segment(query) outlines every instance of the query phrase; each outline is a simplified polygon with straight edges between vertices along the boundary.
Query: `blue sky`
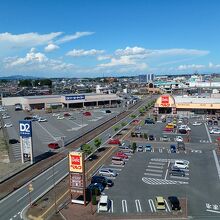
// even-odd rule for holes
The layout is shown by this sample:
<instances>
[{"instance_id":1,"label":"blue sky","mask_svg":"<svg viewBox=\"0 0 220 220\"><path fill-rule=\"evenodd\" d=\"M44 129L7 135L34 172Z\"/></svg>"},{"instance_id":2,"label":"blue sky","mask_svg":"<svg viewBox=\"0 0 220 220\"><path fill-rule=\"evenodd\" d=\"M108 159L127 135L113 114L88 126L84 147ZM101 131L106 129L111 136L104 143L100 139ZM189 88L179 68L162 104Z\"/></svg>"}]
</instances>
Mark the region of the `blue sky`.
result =
<instances>
[{"instance_id":1,"label":"blue sky","mask_svg":"<svg viewBox=\"0 0 220 220\"><path fill-rule=\"evenodd\" d=\"M2 0L0 10L0 75L4 76L17 74L53 77L88 77L134 75L148 73L163 74L194 73L195 71L203 73L220 72L220 63L219 56L220 46L219 42L220 32L220 1L216 0L145 0L66 0L59 1L49 0L13 0Z\"/></svg>"}]
</instances>

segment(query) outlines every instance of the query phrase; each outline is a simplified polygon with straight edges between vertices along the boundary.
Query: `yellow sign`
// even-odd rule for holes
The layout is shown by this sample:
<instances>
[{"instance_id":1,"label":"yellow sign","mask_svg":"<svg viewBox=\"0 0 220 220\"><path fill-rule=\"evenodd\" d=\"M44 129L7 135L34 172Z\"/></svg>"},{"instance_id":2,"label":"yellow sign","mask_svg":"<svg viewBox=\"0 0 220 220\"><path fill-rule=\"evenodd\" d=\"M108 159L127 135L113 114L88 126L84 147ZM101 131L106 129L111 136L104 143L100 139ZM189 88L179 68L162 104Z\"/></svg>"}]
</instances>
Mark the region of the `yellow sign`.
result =
<instances>
[{"instance_id":1,"label":"yellow sign","mask_svg":"<svg viewBox=\"0 0 220 220\"><path fill-rule=\"evenodd\" d=\"M69 171L71 172L82 173L83 171L84 161L84 157L83 153L79 152L70 152L69 155Z\"/></svg>"}]
</instances>

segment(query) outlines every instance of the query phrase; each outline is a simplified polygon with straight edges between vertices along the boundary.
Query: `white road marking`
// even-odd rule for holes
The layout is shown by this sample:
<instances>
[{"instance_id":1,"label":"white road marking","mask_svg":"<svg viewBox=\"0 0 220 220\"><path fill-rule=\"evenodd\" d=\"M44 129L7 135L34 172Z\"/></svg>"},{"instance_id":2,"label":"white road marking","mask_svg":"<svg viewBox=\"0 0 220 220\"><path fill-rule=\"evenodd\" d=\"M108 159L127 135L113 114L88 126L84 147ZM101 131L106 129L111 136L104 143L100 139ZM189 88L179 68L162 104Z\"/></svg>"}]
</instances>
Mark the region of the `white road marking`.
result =
<instances>
[{"instance_id":1,"label":"white road marking","mask_svg":"<svg viewBox=\"0 0 220 220\"><path fill-rule=\"evenodd\" d=\"M108 166L113 167L124 167L124 165L121 165L111 164ZM111 169L112 169L112 168L111 167Z\"/></svg>"},{"instance_id":2,"label":"white road marking","mask_svg":"<svg viewBox=\"0 0 220 220\"><path fill-rule=\"evenodd\" d=\"M166 211L168 210L168 212L171 212L170 208L166 200L164 198L165 203L167 208Z\"/></svg>"},{"instance_id":3,"label":"white road marking","mask_svg":"<svg viewBox=\"0 0 220 220\"><path fill-rule=\"evenodd\" d=\"M149 162L149 164L156 165L161 165L161 166L165 165L165 163L157 162Z\"/></svg>"},{"instance_id":4,"label":"white road marking","mask_svg":"<svg viewBox=\"0 0 220 220\"><path fill-rule=\"evenodd\" d=\"M162 149L160 148L159 147L159 152L162 153Z\"/></svg>"},{"instance_id":5,"label":"white road marking","mask_svg":"<svg viewBox=\"0 0 220 220\"><path fill-rule=\"evenodd\" d=\"M52 137L55 141L57 140L56 137L55 137L45 128L38 122L37 123L45 132L46 130L46 134L47 132L51 138Z\"/></svg>"},{"instance_id":6,"label":"white road marking","mask_svg":"<svg viewBox=\"0 0 220 220\"><path fill-rule=\"evenodd\" d=\"M152 212L156 212L156 209L154 203L152 199L149 199L148 201L151 211Z\"/></svg>"},{"instance_id":7,"label":"white road marking","mask_svg":"<svg viewBox=\"0 0 220 220\"><path fill-rule=\"evenodd\" d=\"M151 169L146 169L146 171L155 172L159 173L163 173L163 170L159 170Z\"/></svg>"},{"instance_id":8,"label":"white road marking","mask_svg":"<svg viewBox=\"0 0 220 220\"><path fill-rule=\"evenodd\" d=\"M174 184L188 184L188 182L179 181L173 180L169 180L161 179L151 178L143 177L142 180L144 182L147 184L152 185L162 185L171 184L169 185Z\"/></svg>"},{"instance_id":9,"label":"white road marking","mask_svg":"<svg viewBox=\"0 0 220 220\"><path fill-rule=\"evenodd\" d=\"M163 174L150 173L144 173L144 175L152 176L156 176L161 177L162 175Z\"/></svg>"},{"instance_id":10,"label":"white road marking","mask_svg":"<svg viewBox=\"0 0 220 220\"><path fill-rule=\"evenodd\" d=\"M52 177L58 173L58 171L55 171L57 172L53 172L55 173L53 174L46 179L48 180Z\"/></svg>"},{"instance_id":11,"label":"white road marking","mask_svg":"<svg viewBox=\"0 0 220 220\"><path fill-rule=\"evenodd\" d=\"M142 212L142 208L139 200L135 200L135 203L137 212Z\"/></svg>"},{"instance_id":12,"label":"white road marking","mask_svg":"<svg viewBox=\"0 0 220 220\"><path fill-rule=\"evenodd\" d=\"M111 206L108 212L114 213L113 212L113 200L109 200L111 201Z\"/></svg>"},{"instance_id":13,"label":"white road marking","mask_svg":"<svg viewBox=\"0 0 220 220\"><path fill-rule=\"evenodd\" d=\"M165 181L166 180L168 172L168 168L166 171L165 177Z\"/></svg>"},{"instance_id":14,"label":"white road marking","mask_svg":"<svg viewBox=\"0 0 220 220\"><path fill-rule=\"evenodd\" d=\"M127 214L127 201L126 200L122 200L122 209L123 213L126 212Z\"/></svg>"},{"instance_id":15,"label":"white road marking","mask_svg":"<svg viewBox=\"0 0 220 220\"><path fill-rule=\"evenodd\" d=\"M16 215L12 216L15 218L18 216Z\"/></svg>"},{"instance_id":16,"label":"white road marking","mask_svg":"<svg viewBox=\"0 0 220 220\"><path fill-rule=\"evenodd\" d=\"M210 143L212 143L211 135L210 134L207 126L206 123L204 123L206 130Z\"/></svg>"},{"instance_id":17,"label":"white road marking","mask_svg":"<svg viewBox=\"0 0 220 220\"><path fill-rule=\"evenodd\" d=\"M212 210L207 209L206 211L216 213L220 213L220 211Z\"/></svg>"},{"instance_id":18,"label":"white road marking","mask_svg":"<svg viewBox=\"0 0 220 220\"><path fill-rule=\"evenodd\" d=\"M216 166L218 174L219 180L220 178L220 167L217 156L215 150L213 150L213 154Z\"/></svg>"},{"instance_id":19,"label":"white road marking","mask_svg":"<svg viewBox=\"0 0 220 220\"><path fill-rule=\"evenodd\" d=\"M27 193L18 199L17 202L18 202L28 195L29 193L30 192Z\"/></svg>"},{"instance_id":20,"label":"white road marking","mask_svg":"<svg viewBox=\"0 0 220 220\"><path fill-rule=\"evenodd\" d=\"M160 166L148 165L149 168L162 169L163 169L163 166Z\"/></svg>"},{"instance_id":21,"label":"white road marking","mask_svg":"<svg viewBox=\"0 0 220 220\"><path fill-rule=\"evenodd\" d=\"M184 177L180 176L175 176L171 175L170 178L178 179L189 180L189 177L186 177L182 176Z\"/></svg>"}]
</instances>

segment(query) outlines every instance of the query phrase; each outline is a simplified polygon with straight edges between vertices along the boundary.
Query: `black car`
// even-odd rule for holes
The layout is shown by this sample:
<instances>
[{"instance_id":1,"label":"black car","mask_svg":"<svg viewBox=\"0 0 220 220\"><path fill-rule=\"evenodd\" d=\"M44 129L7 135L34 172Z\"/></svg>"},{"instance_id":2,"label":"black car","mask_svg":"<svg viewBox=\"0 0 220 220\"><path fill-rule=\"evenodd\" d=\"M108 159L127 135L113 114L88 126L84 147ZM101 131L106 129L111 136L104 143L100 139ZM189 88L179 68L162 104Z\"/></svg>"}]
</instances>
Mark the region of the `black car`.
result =
<instances>
[{"instance_id":1,"label":"black car","mask_svg":"<svg viewBox=\"0 0 220 220\"><path fill-rule=\"evenodd\" d=\"M174 176L180 176L184 177L185 176L185 172L184 171L180 169L175 167L171 167L170 172L169 170L169 175Z\"/></svg>"},{"instance_id":2,"label":"black car","mask_svg":"<svg viewBox=\"0 0 220 220\"><path fill-rule=\"evenodd\" d=\"M23 119L25 120L32 120L33 118L29 116L28 116Z\"/></svg>"},{"instance_id":3,"label":"black car","mask_svg":"<svg viewBox=\"0 0 220 220\"><path fill-rule=\"evenodd\" d=\"M94 154L92 155L87 159L90 161L92 161L98 158L98 156Z\"/></svg>"},{"instance_id":4,"label":"black car","mask_svg":"<svg viewBox=\"0 0 220 220\"><path fill-rule=\"evenodd\" d=\"M218 126L218 121L214 121L213 125Z\"/></svg>"},{"instance_id":5,"label":"black car","mask_svg":"<svg viewBox=\"0 0 220 220\"><path fill-rule=\"evenodd\" d=\"M111 110L106 110L106 113L111 113Z\"/></svg>"},{"instance_id":6,"label":"black car","mask_svg":"<svg viewBox=\"0 0 220 220\"><path fill-rule=\"evenodd\" d=\"M187 134L187 130L183 129L179 129L179 133L182 134Z\"/></svg>"},{"instance_id":7,"label":"black car","mask_svg":"<svg viewBox=\"0 0 220 220\"><path fill-rule=\"evenodd\" d=\"M9 139L9 144L13 144L20 143L19 140L15 139Z\"/></svg>"},{"instance_id":8,"label":"black car","mask_svg":"<svg viewBox=\"0 0 220 220\"><path fill-rule=\"evenodd\" d=\"M149 140L152 141L154 140L154 135L149 135Z\"/></svg>"},{"instance_id":9,"label":"black car","mask_svg":"<svg viewBox=\"0 0 220 220\"><path fill-rule=\"evenodd\" d=\"M179 199L175 196L171 196L169 197L168 198L169 202L171 205L172 210L180 210L181 209Z\"/></svg>"},{"instance_id":10,"label":"black car","mask_svg":"<svg viewBox=\"0 0 220 220\"><path fill-rule=\"evenodd\" d=\"M104 187L108 186L112 187L114 185L113 181L105 177L101 176L93 176L91 180L91 183L101 183Z\"/></svg>"},{"instance_id":11,"label":"black car","mask_svg":"<svg viewBox=\"0 0 220 220\"><path fill-rule=\"evenodd\" d=\"M145 122L145 124L155 124L154 120L152 119L146 119Z\"/></svg>"}]
</instances>

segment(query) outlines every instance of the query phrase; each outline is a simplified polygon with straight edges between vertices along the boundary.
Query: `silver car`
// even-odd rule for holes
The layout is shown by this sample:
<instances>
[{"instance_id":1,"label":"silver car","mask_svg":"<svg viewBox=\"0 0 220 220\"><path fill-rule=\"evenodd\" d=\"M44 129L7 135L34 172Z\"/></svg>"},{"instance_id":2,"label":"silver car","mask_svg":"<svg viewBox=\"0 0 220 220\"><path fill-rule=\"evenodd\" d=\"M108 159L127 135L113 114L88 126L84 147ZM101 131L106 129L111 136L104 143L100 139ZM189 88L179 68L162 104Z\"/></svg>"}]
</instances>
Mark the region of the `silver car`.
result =
<instances>
[{"instance_id":1,"label":"silver car","mask_svg":"<svg viewBox=\"0 0 220 220\"><path fill-rule=\"evenodd\" d=\"M107 176L116 177L117 175L117 174L114 170L107 168L103 168L99 170L99 175L103 176Z\"/></svg>"}]
</instances>

